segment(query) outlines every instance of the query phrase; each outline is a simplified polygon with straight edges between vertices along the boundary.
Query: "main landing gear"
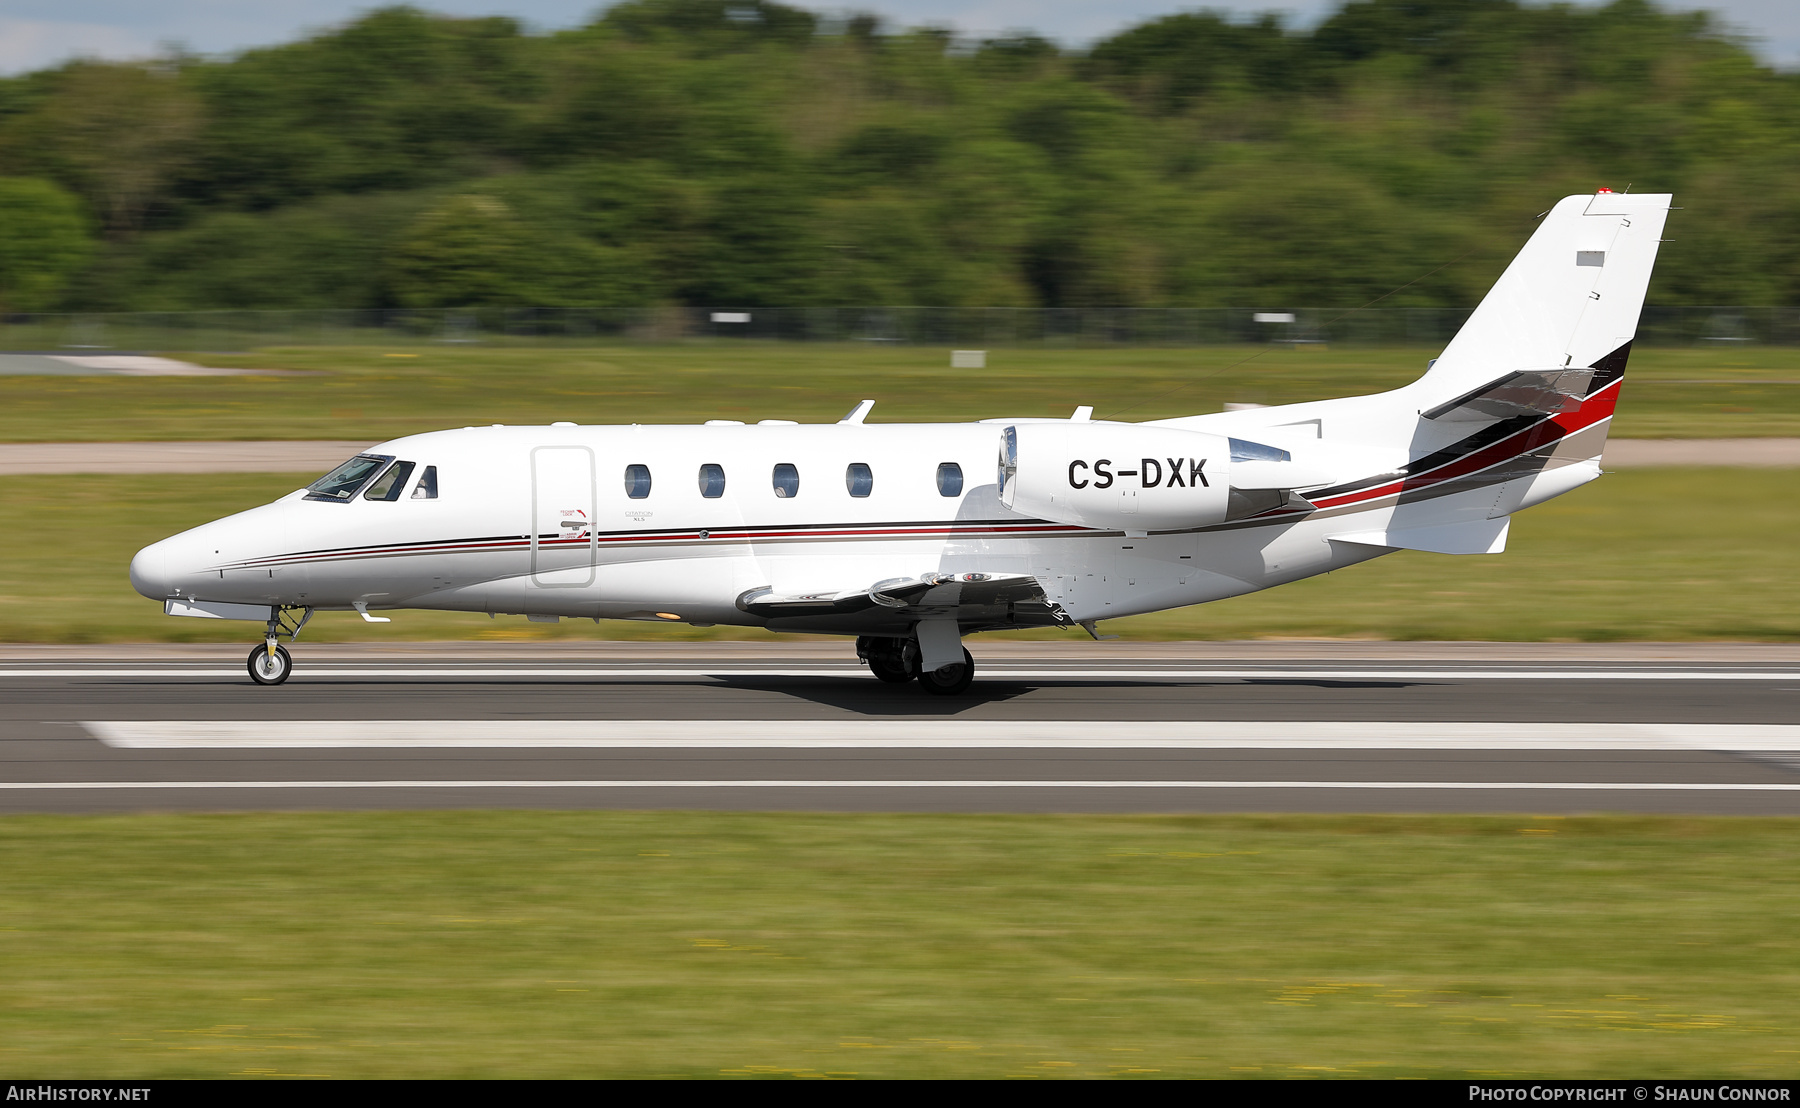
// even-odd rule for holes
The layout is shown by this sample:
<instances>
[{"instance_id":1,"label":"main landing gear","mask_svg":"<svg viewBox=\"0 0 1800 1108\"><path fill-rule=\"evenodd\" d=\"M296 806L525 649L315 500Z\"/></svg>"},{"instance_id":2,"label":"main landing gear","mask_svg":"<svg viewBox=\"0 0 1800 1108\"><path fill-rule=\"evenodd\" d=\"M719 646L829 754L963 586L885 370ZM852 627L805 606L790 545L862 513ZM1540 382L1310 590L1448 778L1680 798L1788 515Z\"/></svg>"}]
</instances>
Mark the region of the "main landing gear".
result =
<instances>
[{"instance_id":1,"label":"main landing gear","mask_svg":"<svg viewBox=\"0 0 1800 1108\"><path fill-rule=\"evenodd\" d=\"M245 661L249 675L257 685L271 686L283 684L291 674L293 665L289 650L277 644L279 637L285 633L290 642L294 641L313 613L313 609L307 606L295 621L291 617L291 609L276 608L268 624L264 643L252 649Z\"/></svg>"},{"instance_id":2,"label":"main landing gear","mask_svg":"<svg viewBox=\"0 0 1800 1108\"><path fill-rule=\"evenodd\" d=\"M900 684L916 679L924 690L934 695L953 696L964 694L971 685L975 669L973 659L966 649L962 649L962 661L927 671L921 667L919 644L912 638L862 636L857 639L857 653L877 678L885 683Z\"/></svg>"},{"instance_id":3,"label":"main landing gear","mask_svg":"<svg viewBox=\"0 0 1800 1108\"><path fill-rule=\"evenodd\" d=\"M901 684L911 680L916 672L917 660L916 646L911 650L909 659L907 648L913 646L910 640L882 638L864 636L857 639L858 656L869 666L872 673L884 683Z\"/></svg>"},{"instance_id":4,"label":"main landing gear","mask_svg":"<svg viewBox=\"0 0 1800 1108\"><path fill-rule=\"evenodd\" d=\"M971 654L964 648L962 662L945 665L933 670L919 672L918 681L931 694L942 696L955 696L963 694L971 685L974 674L974 664Z\"/></svg>"}]
</instances>

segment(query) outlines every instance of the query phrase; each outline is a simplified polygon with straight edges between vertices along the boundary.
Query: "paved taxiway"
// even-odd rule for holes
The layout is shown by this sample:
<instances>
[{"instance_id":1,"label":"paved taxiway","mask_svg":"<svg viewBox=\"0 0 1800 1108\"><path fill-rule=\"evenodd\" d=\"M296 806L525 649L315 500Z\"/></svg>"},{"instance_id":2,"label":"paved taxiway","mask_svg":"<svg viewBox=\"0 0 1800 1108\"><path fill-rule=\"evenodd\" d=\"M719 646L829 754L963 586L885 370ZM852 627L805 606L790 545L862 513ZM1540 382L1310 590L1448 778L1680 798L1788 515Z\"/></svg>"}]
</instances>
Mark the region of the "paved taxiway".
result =
<instances>
[{"instance_id":1,"label":"paved taxiway","mask_svg":"<svg viewBox=\"0 0 1800 1108\"><path fill-rule=\"evenodd\" d=\"M393 650L300 645L294 679L281 688L254 687L241 670L241 648L96 648L0 652L0 812L491 807L586 807L969 811L1632 811L1800 815L1800 653L1791 648L1497 648L1335 644L1317 649L1122 644L1053 649L1032 644L992 644L972 695L951 701L874 681L841 647L726 644L498 653L453 646Z\"/></svg>"}]
</instances>

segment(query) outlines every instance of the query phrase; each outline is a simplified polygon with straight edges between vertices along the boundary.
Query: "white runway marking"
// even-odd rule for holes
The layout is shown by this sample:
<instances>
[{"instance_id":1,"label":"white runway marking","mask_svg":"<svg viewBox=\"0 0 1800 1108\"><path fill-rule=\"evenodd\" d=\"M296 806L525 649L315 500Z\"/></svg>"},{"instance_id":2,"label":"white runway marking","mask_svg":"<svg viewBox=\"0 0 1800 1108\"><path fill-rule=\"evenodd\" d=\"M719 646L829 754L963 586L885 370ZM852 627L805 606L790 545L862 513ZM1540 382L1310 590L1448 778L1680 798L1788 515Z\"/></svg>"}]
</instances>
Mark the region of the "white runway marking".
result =
<instances>
[{"instance_id":1,"label":"white runway marking","mask_svg":"<svg viewBox=\"0 0 1800 1108\"><path fill-rule=\"evenodd\" d=\"M1800 783L1584 782L1508 782L1188 780L847 780L816 779L766 780L393 780L21 782L0 782L0 791L159 790L508 789L1022 789L1322 790L1587 791L1628 792L1800 792Z\"/></svg>"},{"instance_id":2,"label":"white runway marking","mask_svg":"<svg viewBox=\"0 0 1800 1108\"><path fill-rule=\"evenodd\" d=\"M1797 681L1800 671L1725 669L1537 669L1377 668L1339 669L1309 668L1012 668L978 663L977 680L1107 680L1130 679L1201 680L1561 680ZM297 663L292 681L326 678L630 678L719 679L736 677L849 678L874 679L871 673L859 667L706 667L702 668L450 667L427 665L412 667L311 667ZM242 666L221 668L170 666L162 668L116 668L0 669L0 678L248 678Z\"/></svg>"},{"instance_id":3,"label":"white runway marking","mask_svg":"<svg viewBox=\"0 0 1800 1108\"><path fill-rule=\"evenodd\" d=\"M828 720L419 720L88 721L82 726L108 746L131 749L403 748L788 749L1310 749L1649 750L1800 751L1800 726L1782 725L1347 722L887 720L849 718Z\"/></svg>"}]
</instances>

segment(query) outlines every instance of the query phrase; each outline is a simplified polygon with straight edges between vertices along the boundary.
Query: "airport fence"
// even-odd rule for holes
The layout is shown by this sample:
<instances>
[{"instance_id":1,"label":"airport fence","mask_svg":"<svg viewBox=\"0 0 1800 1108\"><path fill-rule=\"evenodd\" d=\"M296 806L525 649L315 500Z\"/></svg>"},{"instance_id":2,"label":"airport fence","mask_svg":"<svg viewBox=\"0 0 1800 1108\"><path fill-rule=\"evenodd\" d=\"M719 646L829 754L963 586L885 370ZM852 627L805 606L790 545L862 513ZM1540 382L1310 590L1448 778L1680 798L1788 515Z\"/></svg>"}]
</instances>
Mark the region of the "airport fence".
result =
<instances>
[{"instance_id":1,"label":"airport fence","mask_svg":"<svg viewBox=\"0 0 1800 1108\"><path fill-rule=\"evenodd\" d=\"M713 339L980 347L1031 346L1187 346L1261 343L1442 346L1470 316L1470 309L1407 307L1343 310L1308 308L1213 308L665 307L638 308L522 308L214 311L16 314L0 315L0 350L53 352L162 351L224 352L281 346L403 346L433 344L556 345ZM1639 328L1639 345L1800 344L1800 308L1751 306L1647 306Z\"/></svg>"}]
</instances>

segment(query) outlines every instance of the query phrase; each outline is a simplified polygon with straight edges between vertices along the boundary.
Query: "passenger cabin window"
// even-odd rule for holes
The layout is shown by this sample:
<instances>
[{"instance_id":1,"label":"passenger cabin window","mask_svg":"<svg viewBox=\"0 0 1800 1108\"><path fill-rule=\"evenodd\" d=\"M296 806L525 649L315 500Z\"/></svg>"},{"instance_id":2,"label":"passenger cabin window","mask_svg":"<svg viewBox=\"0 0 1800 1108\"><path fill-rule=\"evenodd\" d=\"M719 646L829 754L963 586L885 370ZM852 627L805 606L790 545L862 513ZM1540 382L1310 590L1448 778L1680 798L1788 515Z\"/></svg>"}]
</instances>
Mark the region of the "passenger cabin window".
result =
<instances>
[{"instance_id":1,"label":"passenger cabin window","mask_svg":"<svg viewBox=\"0 0 1800 1108\"><path fill-rule=\"evenodd\" d=\"M948 497L960 496L963 489L963 475L958 463L946 462L938 466L936 475L937 487L941 496Z\"/></svg>"},{"instance_id":2,"label":"passenger cabin window","mask_svg":"<svg viewBox=\"0 0 1800 1108\"><path fill-rule=\"evenodd\" d=\"M651 493L651 473L647 466L640 464L631 464L626 467L624 477L624 485L627 496L632 499L646 499Z\"/></svg>"},{"instance_id":3,"label":"passenger cabin window","mask_svg":"<svg viewBox=\"0 0 1800 1108\"><path fill-rule=\"evenodd\" d=\"M723 496L726 485L725 471L721 465L713 463L705 463L700 466L698 477L699 488L703 498L719 498Z\"/></svg>"},{"instance_id":4,"label":"passenger cabin window","mask_svg":"<svg viewBox=\"0 0 1800 1108\"><path fill-rule=\"evenodd\" d=\"M438 494L437 477L437 466L425 466L419 481L412 494L412 499L436 499Z\"/></svg>"},{"instance_id":5,"label":"passenger cabin window","mask_svg":"<svg viewBox=\"0 0 1800 1108\"><path fill-rule=\"evenodd\" d=\"M415 467L415 463L408 461L400 461L395 463L373 482L364 494L364 500L397 502L407 485L411 474Z\"/></svg>"},{"instance_id":6,"label":"passenger cabin window","mask_svg":"<svg viewBox=\"0 0 1800 1108\"><path fill-rule=\"evenodd\" d=\"M799 476L796 467L790 463L779 463L774 466L772 473L772 482L775 494L779 498L792 498L796 496L799 486Z\"/></svg>"},{"instance_id":7,"label":"passenger cabin window","mask_svg":"<svg viewBox=\"0 0 1800 1108\"><path fill-rule=\"evenodd\" d=\"M346 502L352 498L365 482L393 460L392 456L358 455L309 485L306 499L339 502Z\"/></svg>"},{"instance_id":8,"label":"passenger cabin window","mask_svg":"<svg viewBox=\"0 0 1800 1108\"><path fill-rule=\"evenodd\" d=\"M846 469L846 484L850 497L863 498L871 496L873 479L871 467L864 463L851 463Z\"/></svg>"}]
</instances>

